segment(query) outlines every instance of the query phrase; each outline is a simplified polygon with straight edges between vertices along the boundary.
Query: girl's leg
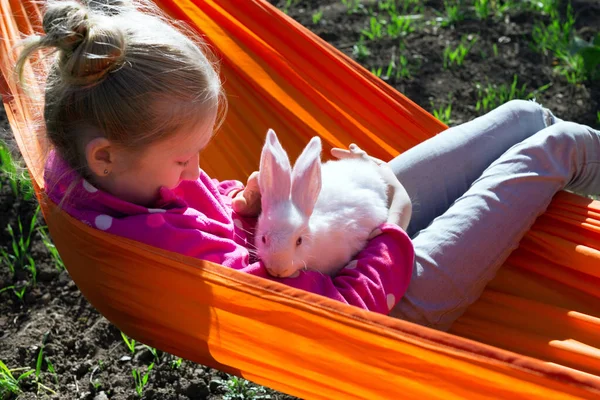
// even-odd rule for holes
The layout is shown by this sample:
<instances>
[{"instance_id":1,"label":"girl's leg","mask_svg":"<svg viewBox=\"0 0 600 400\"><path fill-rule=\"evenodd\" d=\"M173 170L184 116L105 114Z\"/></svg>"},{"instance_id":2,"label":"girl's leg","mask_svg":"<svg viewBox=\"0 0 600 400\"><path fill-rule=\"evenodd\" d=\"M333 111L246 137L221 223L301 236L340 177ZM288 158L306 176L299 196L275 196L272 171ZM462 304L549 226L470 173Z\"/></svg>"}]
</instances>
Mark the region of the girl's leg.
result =
<instances>
[{"instance_id":1,"label":"girl's leg","mask_svg":"<svg viewBox=\"0 0 600 400\"><path fill-rule=\"evenodd\" d=\"M390 165L407 191L413 203L413 214L407 232L411 237L425 227L436 217L445 212L456 199L462 195L490 164L512 146L551 124L553 120L552 114L533 101L514 100L503 105L485 115L459 126L451 128L403 153L390 162Z\"/></svg>"},{"instance_id":2,"label":"girl's leg","mask_svg":"<svg viewBox=\"0 0 600 400\"><path fill-rule=\"evenodd\" d=\"M545 211L555 193L564 188L585 194L600 193L600 133L586 126L568 122L558 122L514 146L489 166L471 186L445 213L438 217L413 240L416 254L416 262L408 292L390 314L394 316L438 329L447 330L469 305L478 299L487 283L494 277L498 269L511 253L539 215Z\"/></svg>"}]
</instances>

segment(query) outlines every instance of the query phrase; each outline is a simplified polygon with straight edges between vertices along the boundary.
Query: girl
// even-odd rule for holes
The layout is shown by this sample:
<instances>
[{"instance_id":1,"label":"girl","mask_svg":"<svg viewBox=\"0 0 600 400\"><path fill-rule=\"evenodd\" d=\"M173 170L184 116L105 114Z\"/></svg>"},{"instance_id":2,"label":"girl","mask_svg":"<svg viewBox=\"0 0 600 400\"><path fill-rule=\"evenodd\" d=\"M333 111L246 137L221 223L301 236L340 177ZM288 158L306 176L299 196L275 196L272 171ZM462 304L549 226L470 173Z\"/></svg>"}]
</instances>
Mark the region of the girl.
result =
<instances>
[{"instance_id":1,"label":"girl","mask_svg":"<svg viewBox=\"0 0 600 400\"><path fill-rule=\"evenodd\" d=\"M31 38L25 47L16 68L20 75L27 56L39 48L57 49L57 56L47 78L44 115L46 132L53 148L46 161L45 186L49 197L72 216L97 229L271 279L263 265L253 258L248 248L253 241L251 233L257 213L248 213L242 205L238 207L248 217L243 217L232 210L232 199L244 188L240 182L211 180L199 167L198 153L207 145L222 117L224 98L216 68L199 39L194 41L154 13L144 13L129 4L102 5L93 1L87 6L71 1L49 3L43 19L44 36ZM390 213L390 221L375 231L369 244L343 272L332 278L313 271L304 271L294 278L279 279L286 284L380 313L388 313L406 291L413 266L414 252L409 238L399 224L396 211ZM386 164L382 171L394 193L407 199L407 195Z\"/></svg>"},{"instance_id":2,"label":"girl","mask_svg":"<svg viewBox=\"0 0 600 400\"><path fill-rule=\"evenodd\" d=\"M17 66L19 72L29 54L42 47L58 48L58 55L48 77L45 111L46 132L54 148L48 158L45 177L47 194L73 216L98 229L272 279L247 250L252 225L261 205L255 173L244 188L240 182L210 180L198 167L198 154L207 144L216 125L220 124L223 97L215 65L208 60L205 49L160 18L121 4L102 8L66 2L50 4L44 18L45 36L34 38L25 48ZM539 214L543 213L557 190L568 189L584 193L600 193L600 134L589 127L560 121L535 102L513 101L475 120L446 131L400 155L388 164L381 163L381 173L390 187L390 203L399 205L356 258L334 278L303 270L298 276L279 281L377 312L386 313L444 331L474 302ZM369 157L353 146L350 151L336 148L331 152L338 157ZM412 213L407 194L419 205Z\"/></svg>"}]
</instances>

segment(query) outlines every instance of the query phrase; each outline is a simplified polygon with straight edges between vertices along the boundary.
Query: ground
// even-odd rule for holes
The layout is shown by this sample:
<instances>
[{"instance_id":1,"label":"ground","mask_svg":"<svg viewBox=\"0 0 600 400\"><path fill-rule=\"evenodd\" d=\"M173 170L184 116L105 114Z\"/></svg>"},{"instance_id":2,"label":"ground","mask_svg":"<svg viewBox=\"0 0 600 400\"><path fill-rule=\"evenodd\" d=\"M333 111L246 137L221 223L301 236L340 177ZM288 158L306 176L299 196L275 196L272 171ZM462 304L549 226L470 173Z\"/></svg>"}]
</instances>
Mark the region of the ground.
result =
<instances>
[{"instance_id":1,"label":"ground","mask_svg":"<svg viewBox=\"0 0 600 400\"><path fill-rule=\"evenodd\" d=\"M277 0L274 4L423 107L450 125L463 123L512 98L534 98L562 118L600 128L600 86L594 71L582 69L582 59L569 53L575 36L590 42L600 27L600 3L594 0L572 0L572 10L565 0L556 6L552 1L489 1L487 17L482 0L448 1L391 1L369 2L321 0ZM19 237L28 237L30 222L36 211L35 201L13 192L6 172L0 172L0 248L5 251L0 268L0 301L0 358L10 369L23 368L12 373L16 377L30 370L35 372L21 380L21 399L45 398L76 399L138 399L133 371L139 371L142 397L146 399L291 398L285 395L238 380L218 371L175 358L137 343L132 353L118 330L92 308L82 296L66 271L60 268L39 231L44 224L40 219L35 223L30 244L19 246ZM30 270L19 268L13 276L7 265L15 251L9 226L16 238L17 248L25 248L22 259L27 265L31 256L37 271L35 286ZM142 379L153 363L146 385ZM0 122L8 129L3 109ZM21 299L20 290L27 285Z\"/></svg>"}]
</instances>

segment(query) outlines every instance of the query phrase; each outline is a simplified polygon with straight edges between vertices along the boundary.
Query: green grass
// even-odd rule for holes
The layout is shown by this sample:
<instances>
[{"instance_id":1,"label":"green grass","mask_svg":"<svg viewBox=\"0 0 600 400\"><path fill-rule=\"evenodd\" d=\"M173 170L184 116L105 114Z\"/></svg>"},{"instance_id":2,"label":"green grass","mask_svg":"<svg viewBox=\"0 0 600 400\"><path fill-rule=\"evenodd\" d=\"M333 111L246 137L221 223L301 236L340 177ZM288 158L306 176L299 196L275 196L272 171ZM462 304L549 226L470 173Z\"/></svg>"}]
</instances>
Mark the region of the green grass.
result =
<instances>
[{"instance_id":1,"label":"green grass","mask_svg":"<svg viewBox=\"0 0 600 400\"><path fill-rule=\"evenodd\" d=\"M562 53L557 53L557 56L560 61L558 65L554 67L554 71L560 75L564 76L567 81L571 84L577 84L586 81L588 78L588 74L585 68L584 59L580 54Z\"/></svg>"},{"instance_id":2,"label":"green grass","mask_svg":"<svg viewBox=\"0 0 600 400\"><path fill-rule=\"evenodd\" d=\"M253 400L270 399L271 397L267 393L265 388L258 386L247 380L230 375L227 381L217 380L215 381L222 389L225 392L222 398L225 400Z\"/></svg>"},{"instance_id":3,"label":"green grass","mask_svg":"<svg viewBox=\"0 0 600 400\"><path fill-rule=\"evenodd\" d=\"M135 390L139 397L142 397L144 389L147 384L149 380L150 373L155 365L153 361L147 368L145 373L141 373L137 368L132 369L132 374L134 379L135 385Z\"/></svg>"},{"instance_id":4,"label":"green grass","mask_svg":"<svg viewBox=\"0 0 600 400\"><path fill-rule=\"evenodd\" d=\"M121 336L128 349L132 355L135 353L136 347L136 342L134 339L130 339L129 337L122 332L121 331Z\"/></svg>"},{"instance_id":5,"label":"green grass","mask_svg":"<svg viewBox=\"0 0 600 400\"><path fill-rule=\"evenodd\" d=\"M19 395L22 391L20 386L21 382L25 380L29 376L36 372L35 370L28 368L23 368L9 369L0 359L0 399L8 398L12 395ZM17 376L13 375L14 372L26 371Z\"/></svg>"},{"instance_id":6,"label":"green grass","mask_svg":"<svg viewBox=\"0 0 600 400\"><path fill-rule=\"evenodd\" d=\"M94 378L94 374L99 370L102 371L104 368L102 360L98 360L98 365L93 368L90 374L89 382L92 386L96 392L99 392L102 386L102 383L99 378Z\"/></svg>"},{"instance_id":7,"label":"green grass","mask_svg":"<svg viewBox=\"0 0 600 400\"><path fill-rule=\"evenodd\" d=\"M496 16L501 16L507 12L514 10L523 9L524 3L527 4L524 0L474 0L474 9L476 17L481 20L485 20L491 17Z\"/></svg>"},{"instance_id":8,"label":"green grass","mask_svg":"<svg viewBox=\"0 0 600 400\"><path fill-rule=\"evenodd\" d=\"M433 108L432 112L435 118L447 125L450 125L451 121L452 107L452 97L450 94L448 97L448 104L445 105L438 108ZM430 106L435 107L434 103L432 101Z\"/></svg>"},{"instance_id":9,"label":"green grass","mask_svg":"<svg viewBox=\"0 0 600 400\"><path fill-rule=\"evenodd\" d=\"M475 0L474 2L474 6L475 12L478 18L483 20L487 19L490 15L491 11L490 6L490 0Z\"/></svg>"},{"instance_id":10,"label":"green grass","mask_svg":"<svg viewBox=\"0 0 600 400\"><path fill-rule=\"evenodd\" d=\"M361 35L371 41L373 41L384 38L384 22L380 20L377 17L373 16L369 20L369 24L368 28L361 31Z\"/></svg>"},{"instance_id":11,"label":"green grass","mask_svg":"<svg viewBox=\"0 0 600 400\"><path fill-rule=\"evenodd\" d=\"M389 22L387 24L387 34L389 37L394 39L399 37L403 37L415 31L415 27L413 25L413 19L405 16L399 15L392 15Z\"/></svg>"},{"instance_id":12,"label":"green grass","mask_svg":"<svg viewBox=\"0 0 600 400\"><path fill-rule=\"evenodd\" d=\"M474 39L470 39L465 34L461 39L461 43L454 49L448 46L445 49L443 55L443 64L444 70L455 65L458 66L462 66L466 57L473 46L477 41L477 37L472 38Z\"/></svg>"},{"instance_id":13,"label":"green grass","mask_svg":"<svg viewBox=\"0 0 600 400\"><path fill-rule=\"evenodd\" d=\"M551 15L557 12L558 2L561 0L523 0L523 3L528 6L528 8L546 15Z\"/></svg>"},{"instance_id":14,"label":"green grass","mask_svg":"<svg viewBox=\"0 0 600 400\"><path fill-rule=\"evenodd\" d=\"M27 201L32 199L34 195L34 190L27 171L18 164L13 158L6 142L0 141L0 169L8 178L11 189L15 197L20 197Z\"/></svg>"},{"instance_id":15,"label":"green grass","mask_svg":"<svg viewBox=\"0 0 600 400\"><path fill-rule=\"evenodd\" d=\"M65 270L66 268L62 260L56 247L53 243L47 231L47 226L41 226L37 229L44 245L48 251L54 262L55 266L58 270Z\"/></svg>"},{"instance_id":16,"label":"green grass","mask_svg":"<svg viewBox=\"0 0 600 400\"><path fill-rule=\"evenodd\" d=\"M533 99L539 94L550 88L550 83L532 91L528 91L525 84L518 86L518 79L516 73L513 78L513 82L509 85L504 84L500 85L494 85L488 84L485 88L480 84L475 84L478 91L478 99L476 105L476 111L482 113L486 113L512 99L525 99L523 100Z\"/></svg>"},{"instance_id":17,"label":"green grass","mask_svg":"<svg viewBox=\"0 0 600 400\"><path fill-rule=\"evenodd\" d=\"M575 36L571 45L571 53L580 57L580 61L583 65L582 68L587 79L594 80L600 79L600 33L597 33L589 42L582 39L582 38Z\"/></svg>"},{"instance_id":18,"label":"green grass","mask_svg":"<svg viewBox=\"0 0 600 400\"><path fill-rule=\"evenodd\" d=\"M465 16L465 7L462 0L444 0L444 11L442 15L442 21L441 26L447 26L454 25L459 22L464 20Z\"/></svg>"},{"instance_id":19,"label":"green grass","mask_svg":"<svg viewBox=\"0 0 600 400\"><path fill-rule=\"evenodd\" d=\"M28 270L31 276L32 281L20 286L11 285L0 289L0 292L11 290L21 302L28 287L33 283L34 287L37 283L37 269L33 258L30 253L31 241L39 215L39 206L38 206L27 226L24 226L20 215L17 219L17 226L9 225L5 228L9 235L11 240L8 249L0 248L0 262L7 267L13 278L19 270ZM26 201L31 201L34 197L34 190L30 178L26 169L21 167L15 159L13 158L8 145L4 142L0 140L0 170L7 179L12 192L16 198L20 198Z\"/></svg>"},{"instance_id":20,"label":"green grass","mask_svg":"<svg viewBox=\"0 0 600 400\"><path fill-rule=\"evenodd\" d=\"M152 355L155 362L158 363L160 362L159 351L155 348L151 347L147 345L143 345L143 347L149 351Z\"/></svg>"},{"instance_id":21,"label":"green grass","mask_svg":"<svg viewBox=\"0 0 600 400\"><path fill-rule=\"evenodd\" d=\"M12 290L15 295L19 300L19 301L23 301L23 298L25 294L26 290L29 286L30 285L26 284L19 288L13 285L7 286L1 289L0 288L0 293L1 293L5 291Z\"/></svg>"},{"instance_id":22,"label":"green grass","mask_svg":"<svg viewBox=\"0 0 600 400\"><path fill-rule=\"evenodd\" d=\"M358 13L364 7L361 3L360 0L341 0L342 4L346 6L347 13L350 14Z\"/></svg>"},{"instance_id":23,"label":"green grass","mask_svg":"<svg viewBox=\"0 0 600 400\"><path fill-rule=\"evenodd\" d=\"M395 0L381 0L377 2L377 7L379 11L384 11L388 12L390 16L398 15L417 14L424 12L424 6L422 0L405 0L401 1Z\"/></svg>"},{"instance_id":24,"label":"green grass","mask_svg":"<svg viewBox=\"0 0 600 400\"><path fill-rule=\"evenodd\" d=\"M283 8L283 12L287 14L290 8L294 6L298 3L299 0L286 0Z\"/></svg>"},{"instance_id":25,"label":"green grass","mask_svg":"<svg viewBox=\"0 0 600 400\"><path fill-rule=\"evenodd\" d=\"M315 25L319 23L322 19L323 15L323 11L322 10L318 10L320 11L313 13L312 18L312 23Z\"/></svg>"},{"instance_id":26,"label":"green grass","mask_svg":"<svg viewBox=\"0 0 600 400\"><path fill-rule=\"evenodd\" d=\"M365 43L361 40L353 46L353 54L359 61L363 61L371 55L371 53L369 49Z\"/></svg>"},{"instance_id":27,"label":"green grass","mask_svg":"<svg viewBox=\"0 0 600 400\"><path fill-rule=\"evenodd\" d=\"M30 253L31 239L34 232L39 212L39 205L32 217L27 230L24 229L20 216L18 216L17 231L9 224L6 228L11 238L11 246L10 251L0 248L0 258L7 267L13 276L18 269L27 269L31 274L34 286L36 283L37 272L34 260Z\"/></svg>"},{"instance_id":28,"label":"green grass","mask_svg":"<svg viewBox=\"0 0 600 400\"><path fill-rule=\"evenodd\" d=\"M562 22L557 10L550 12L551 20L548 24L538 20L534 25L532 32L532 45L535 50L544 54L549 54L559 52L564 52L568 51L573 35L575 20L571 4L569 2L567 9L567 14Z\"/></svg>"},{"instance_id":29,"label":"green grass","mask_svg":"<svg viewBox=\"0 0 600 400\"><path fill-rule=\"evenodd\" d=\"M183 360L182 358L178 358L176 359L171 361L171 368L174 369L179 369L181 367Z\"/></svg>"},{"instance_id":30,"label":"green grass","mask_svg":"<svg viewBox=\"0 0 600 400\"><path fill-rule=\"evenodd\" d=\"M597 67L600 62L600 39L596 45L595 40L591 43L586 43L575 35L575 18L572 6L568 3L565 17L561 18L553 1L543 5L543 9L550 15L551 21L547 23L537 21L534 25L532 33L532 45L533 49L545 55L552 56L558 61L554 69L556 73L563 76L570 84L577 84L590 79L596 79L598 75Z\"/></svg>"},{"instance_id":31,"label":"green grass","mask_svg":"<svg viewBox=\"0 0 600 400\"><path fill-rule=\"evenodd\" d=\"M141 370L137 368L132 368L132 375L134 380L135 390L138 396L142 398L144 389L147 385L149 380L150 374L156 364L160 362L160 360L157 349L146 345L141 346L145 348L153 355L154 361L147 367L145 372L141 372ZM128 337L125 333L121 332L121 336L132 358L138 348L136 340ZM177 368L181 365L181 359L176 362ZM173 363L170 364L173 368Z\"/></svg>"},{"instance_id":32,"label":"green grass","mask_svg":"<svg viewBox=\"0 0 600 400\"><path fill-rule=\"evenodd\" d=\"M370 9L371 16L368 19L368 25L365 29L361 30L360 38L358 43L367 43L371 41L377 41L386 38L396 39L407 35L415 31L414 21L420 16L410 15L406 15L399 13L395 1L385 1L377 3L378 11ZM411 1L403 4L402 11L408 9L412 11L418 10L422 10L423 6Z\"/></svg>"},{"instance_id":33,"label":"green grass","mask_svg":"<svg viewBox=\"0 0 600 400\"><path fill-rule=\"evenodd\" d=\"M44 351L45 346L49 333L49 331L44 334L42 339L42 343L40 347L36 361L35 376L35 380L37 387L37 392L39 396L40 389L53 394L57 393L52 389L42 383L42 368L45 361L46 365L46 370L54 376L56 384L58 385L58 381L54 367L50 360L45 356Z\"/></svg>"},{"instance_id":34,"label":"green grass","mask_svg":"<svg viewBox=\"0 0 600 400\"><path fill-rule=\"evenodd\" d=\"M401 53L405 50L404 45L400 45L400 51L392 53L390 61L386 66L380 66L376 68L372 68L371 72L378 77L387 81L393 79L397 81L403 79L407 79L411 77L411 69L415 66L411 66L406 56Z\"/></svg>"}]
</instances>

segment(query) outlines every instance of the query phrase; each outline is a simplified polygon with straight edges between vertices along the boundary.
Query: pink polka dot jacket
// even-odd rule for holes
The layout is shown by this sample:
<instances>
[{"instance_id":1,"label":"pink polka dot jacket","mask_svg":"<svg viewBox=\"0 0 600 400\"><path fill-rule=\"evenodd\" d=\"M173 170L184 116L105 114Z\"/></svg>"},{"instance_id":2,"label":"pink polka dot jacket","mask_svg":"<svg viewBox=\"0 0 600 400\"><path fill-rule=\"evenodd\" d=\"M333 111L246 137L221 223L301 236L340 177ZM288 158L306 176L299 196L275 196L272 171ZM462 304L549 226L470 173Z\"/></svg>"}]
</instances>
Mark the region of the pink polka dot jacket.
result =
<instances>
[{"instance_id":1,"label":"pink polka dot jacket","mask_svg":"<svg viewBox=\"0 0 600 400\"><path fill-rule=\"evenodd\" d=\"M273 280L365 309L386 314L400 299L407 289L413 269L414 250L410 239L404 231L392 224L384 224L380 227L382 234L370 240L367 246L349 264L333 277L309 270L301 271L298 277L290 278L275 278L270 276L261 262L249 253L248 245L253 242L252 234L256 222L256 218L244 218L234 212L231 205L233 195L244 187L241 182L231 180L219 182L210 178L202 171L197 181L183 181L173 190L161 188L158 202L151 209L124 201L96 188L69 167L55 152L51 152L46 164L45 175L46 191L52 201L60 205L68 214L92 227L114 234L167 250L209 261L267 279Z\"/></svg>"}]
</instances>

